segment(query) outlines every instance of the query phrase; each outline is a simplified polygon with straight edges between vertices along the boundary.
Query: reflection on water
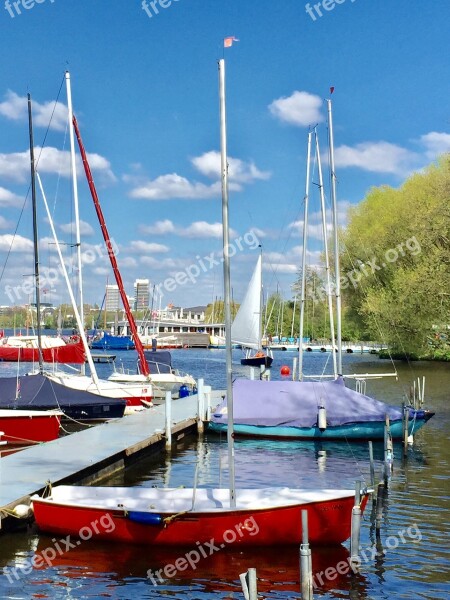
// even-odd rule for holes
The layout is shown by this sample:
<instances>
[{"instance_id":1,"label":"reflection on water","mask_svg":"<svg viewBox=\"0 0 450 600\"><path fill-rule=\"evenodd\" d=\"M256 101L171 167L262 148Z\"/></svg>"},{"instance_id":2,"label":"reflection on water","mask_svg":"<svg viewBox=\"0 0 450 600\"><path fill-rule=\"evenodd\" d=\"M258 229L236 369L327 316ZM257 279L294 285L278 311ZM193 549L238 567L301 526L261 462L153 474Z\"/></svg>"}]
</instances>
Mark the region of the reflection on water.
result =
<instances>
[{"instance_id":1,"label":"reflection on water","mask_svg":"<svg viewBox=\"0 0 450 600\"><path fill-rule=\"evenodd\" d=\"M359 575L344 569L348 556L348 547L313 549L313 570L317 587L314 595L324 599L351 598L356 600L406 598L444 599L450 596L446 575L448 571L448 466L450 415L447 393L450 388L450 367L444 364L416 363L412 367L398 364L399 382L389 379L369 382L367 393L393 403L400 403L414 377L426 375L426 405L437 414L417 436L405 462L402 457L401 446L395 445L395 461L384 507L381 529L377 532L371 519L375 515L370 501L365 512L361 535L361 567ZM56 557L51 567L27 569L33 556L40 556L56 542L33 529L0 538L0 568L7 566L13 582L0 575L0 598L112 598L116 599L173 597L183 599L242 598L238 574L256 566L260 598L279 600L300 598L298 548L238 549L228 548L202 560L197 565L178 571L155 586L148 576L149 569L155 574L185 555L190 549L145 548L85 542ZM238 486L353 487L357 478L369 483L368 449L366 444L342 444L334 442L275 441L238 439L236 443L236 478ZM193 485L196 469L199 486L226 486L228 454L225 437L206 435L200 442L192 437L176 444L171 454L143 460L106 482L110 485L164 486ZM174 352L174 363L197 377L203 375L207 383L223 387L223 351L180 351ZM386 364L371 356L352 355L344 358L351 372L388 371ZM377 479L381 477L383 449L379 442L373 447ZM278 376L280 366L293 360L287 353L275 355L274 376ZM325 358L319 354L309 358L311 372L320 372ZM11 574L11 569L21 566L18 581ZM124 362L132 363L132 353L122 353ZM0 364L0 377L3 373L5 365ZM340 563L342 575L335 569ZM241 373L240 365L236 365L237 374Z\"/></svg>"}]
</instances>

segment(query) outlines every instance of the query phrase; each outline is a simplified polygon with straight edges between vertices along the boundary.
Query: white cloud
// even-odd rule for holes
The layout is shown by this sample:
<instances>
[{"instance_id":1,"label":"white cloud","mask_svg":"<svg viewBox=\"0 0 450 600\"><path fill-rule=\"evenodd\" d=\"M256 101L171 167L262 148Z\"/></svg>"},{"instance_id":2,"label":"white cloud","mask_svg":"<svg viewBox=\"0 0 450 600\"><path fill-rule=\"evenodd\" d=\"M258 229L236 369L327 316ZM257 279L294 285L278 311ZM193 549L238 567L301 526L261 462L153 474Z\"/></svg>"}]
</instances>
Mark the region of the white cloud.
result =
<instances>
[{"instance_id":1,"label":"white cloud","mask_svg":"<svg viewBox=\"0 0 450 600\"><path fill-rule=\"evenodd\" d=\"M428 159L433 160L438 156L442 154L450 152L450 134L446 133L435 132L431 132L421 136L419 141L425 146L426 150L426 155Z\"/></svg>"},{"instance_id":2,"label":"white cloud","mask_svg":"<svg viewBox=\"0 0 450 600\"><path fill-rule=\"evenodd\" d=\"M169 247L165 245L137 240L130 243L130 250L134 252L141 253L148 253L152 254L157 253L165 253L169 251Z\"/></svg>"},{"instance_id":3,"label":"white cloud","mask_svg":"<svg viewBox=\"0 0 450 600\"><path fill-rule=\"evenodd\" d=\"M196 181L191 181L187 178L174 173L162 175L152 180L143 180L141 176L126 175L123 180L134 185L130 193L131 197L157 201L171 199L206 199L221 196L220 152L211 151L190 160L193 165L203 176L215 180L211 185ZM264 180L270 178L271 173L260 171L253 162L247 162L228 156L229 174L229 191L241 191L243 184L252 183L256 180Z\"/></svg>"},{"instance_id":4,"label":"white cloud","mask_svg":"<svg viewBox=\"0 0 450 600\"><path fill-rule=\"evenodd\" d=\"M419 162L420 158L417 154L399 146L385 141L377 142L362 142L353 147L343 145L335 149L335 163L337 168L356 167L370 172L387 173L403 176L407 175L414 167Z\"/></svg>"},{"instance_id":5,"label":"white cloud","mask_svg":"<svg viewBox=\"0 0 450 600\"><path fill-rule=\"evenodd\" d=\"M28 252L33 251L33 242L30 240L19 235L6 234L4 235L0 235L0 251L5 252L9 252L11 249L11 252Z\"/></svg>"},{"instance_id":6,"label":"white cloud","mask_svg":"<svg viewBox=\"0 0 450 600\"><path fill-rule=\"evenodd\" d=\"M49 101L42 104L34 100L32 102L33 124L37 126L53 129L59 131L64 131L68 123L68 113L67 108L63 103L59 102ZM26 121L28 117L28 101L26 96L21 96L10 90L5 94L5 100L0 103L0 114L13 121Z\"/></svg>"},{"instance_id":7,"label":"white cloud","mask_svg":"<svg viewBox=\"0 0 450 600\"><path fill-rule=\"evenodd\" d=\"M270 178L270 172L264 172L259 170L253 162L247 162L229 156L227 159L228 163L228 173L229 181L239 183L251 183L256 180L265 180ZM209 151L200 156L191 159L193 166L203 175L211 179L220 180L221 176L221 156L219 151Z\"/></svg>"},{"instance_id":8,"label":"white cloud","mask_svg":"<svg viewBox=\"0 0 450 600\"><path fill-rule=\"evenodd\" d=\"M136 267L138 263L137 262L133 257L124 257L120 256L119 260L119 264L120 268L132 268Z\"/></svg>"},{"instance_id":9,"label":"white cloud","mask_svg":"<svg viewBox=\"0 0 450 600\"><path fill-rule=\"evenodd\" d=\"M140 225L139 230L144 233L155 235L162 235L175 232L175 227L172 221L168 219L164 220L158 221L151 225Z\"/></svg>"},{"instance_id":10,"label":"white cloud","mask_svg":"<svg viewBox=\"0 0 450 600\"><path fill-rule=\"evenodd\" d=\"M70 151L62 151L54 147L44 147L46 148L35 147L36 168L40 173L57 174L66 177L71 177ZM0 176L16 182L22 183L27 181L30 176L30 165L29 150L18 152L8 154L0 153ZM92 171L98 171L110 182L117 180L111 170L109 161L103 157L95 153L88 153L88 160ZM84 176L84 171L81 159L77 154L77 173L78 177Z\"/></svg>"},{"instance_id":11,"label":"white cloud","mask_svg":"<svg viewBox=\"0 0 450 600\"><path fill-rule=\"evenodd\" d=\"M179 236L196 239L203 238L217 238L221 239L223 235L223 230L222 223L210 223L203 221L199 221L193 223L188 227L184 230L180 229ZM232 230L230 230L230 237L237 234Z\"/></svg>"},{"instance_id":12,"label":"white cloud","mask_svg":"<svg viewBox=\"0 0 450 600\"><path fill-rule=\"evenodd\" d=\"M165 200L174 198L185 199L206 199L219 195L221 190L220 182L209 185L197 182L190 182L187 178L180 176L175 173L160 176L153 180L149 180L140 186L135 188L130 192L130 196L134 198L141 198L149 200Z\"/></svg>"},{"instance_id":13,"label":"white cloud","mask_svg":"<svg viewBox=\"0 0 450 600\"><path fill-rule=\"evenodd\" d=\"M323 121L324 119L320 111L323 102L320 97L303 91L294 91L290 97L281 97L275 100L269 105L269 109L272 115L280 120L297 126L306 127Z\"/></svg>"},{"instance_id":14,"label":"white cloud","mask_svg":"<svg viewBox=\"0 0 450 600\"><path fill-rule=\"evenodd\" d=\"M95 232L92 226L88 223L80 219L80 236L93 236ZM74 222L69 223L60 225L60 229L67 234L74 233L76 230Z\"/></svg>"},{"instance_id":15,"label":"white cloud","mask_svg":"<svg viewBox=\"0 0 450 600\"><path fill-rule=\"evenodd\" d=\"M6 220L1 214L0 216L0 229L9 229L12 227L12 223L11 222Z\"/></svg>"},{"instance_id":16,"label":"white cloud","mask_svg":"<svg viewBox=\"0 0 450 600\"><path fill-rule=\"evenodd\" d=\"M194 222L187 226L177 226L169 219L162 221L158 221L152 225L141 225L139 229L143 234L158 235L164 235L168 233L181 237L196 239L214 238L221 239L223 234L222 224L218 222L214 223L209 223L205 221L200 221ZM236 231L231 228L229 233L230 237L235 237L238 235Z\"/></svg>"},{"instance_id":17,"label":"white cloud","mask_svg":"<svg viewBox=\"0 0 450 600\"><path fill-rule=\"evenodd\" d=\"M0 207L21 207L24 201L22 198L8 190L6 188L0 187Z\"/></svg>"}]
</instances>

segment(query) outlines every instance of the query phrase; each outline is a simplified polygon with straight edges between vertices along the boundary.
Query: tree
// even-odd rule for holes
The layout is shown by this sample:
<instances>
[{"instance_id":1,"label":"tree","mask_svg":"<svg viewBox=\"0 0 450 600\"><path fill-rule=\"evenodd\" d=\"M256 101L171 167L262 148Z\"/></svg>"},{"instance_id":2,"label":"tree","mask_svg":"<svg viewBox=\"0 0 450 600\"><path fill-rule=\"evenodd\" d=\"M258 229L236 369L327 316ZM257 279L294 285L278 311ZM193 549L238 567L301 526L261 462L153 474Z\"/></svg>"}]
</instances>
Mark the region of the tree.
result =
<instances>
[{"instance_id":1,"label":"tree","mask_svg":"<svg viewBox=\"0 0 450 600\"><path fill-rule=\"evenodd\" d=\"M350 316L355 324L365 326L374 339L379 339L389 344L394 351L423 354L428 352L430 337L436 328L446 328L450 323L450 155L444 155L437 164L433 164L423 172L414 174L398 189L385 186L372 189L361 203L351 210L348 225L342 237L343 247L341 256L343 293L350 310Z\"/></svg>"}]
</instances>

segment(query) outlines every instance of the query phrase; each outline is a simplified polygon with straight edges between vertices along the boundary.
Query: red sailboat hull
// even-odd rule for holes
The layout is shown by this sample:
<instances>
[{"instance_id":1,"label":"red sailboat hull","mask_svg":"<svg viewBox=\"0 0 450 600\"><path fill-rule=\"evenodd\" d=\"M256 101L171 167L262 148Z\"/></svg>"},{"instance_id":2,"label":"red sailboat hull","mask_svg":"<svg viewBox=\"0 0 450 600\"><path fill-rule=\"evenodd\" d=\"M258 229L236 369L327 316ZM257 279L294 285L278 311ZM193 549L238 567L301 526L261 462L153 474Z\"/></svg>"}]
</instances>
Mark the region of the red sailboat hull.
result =
<instances>
[{"instance_id":1,"label":"red sailboat hull","mask_svg":"<svg viewBox=\"0 0 450 600\"><path fill-rule=\"evenodd\" d=\"M43 411L31 411L16 409L18 410L0 410L0 432L4 432L0 439L11 444L16 444L39 443L53 440L58 437L60 425L60 414L52 413L46 413Z\"/></svg>"},{"instance_id":2,"label":"red sailboat hull","mask_svg":"<svg viewBox=\"0 0 450 600\"><path fill-rule=\"evenodd\" d=\"M213 540L220 549L235 543L244 546L264 546L300 544L302 540L301 511L307 509L308 516L309 542L316 545L337 545L349 538L351 530L351 515L355 497L350 496L295 505L257 509L251 508L215 511L190 511L178 513L159 513L163 520L169 518L165 525L136 522L131 513L123 508L114 509L80 505L75 502L70 505L33 497L33 508L36 521L40 529L47 532L84 538L86 531L95 539L116 542L163 546L195 545ZM367 501L366 495L362 503L363 509Z\"/></svg>"},{"instance_id":3,"label":"red sailboat hull","mask_svg":"<svg viewBox=\"0 0 450 600\"><path fill-rule=\"evenodd\" d=\"M82 341L74 343L69 343L63 346L59 346L52 348L46 348L42 349L42 353L43 361L49 363L84 364L86 359ZM39 362L39 350L35 348L19 347L9 346L5 344L0 346L0 361L9 362Z\"/></svg>"}]
</instances>

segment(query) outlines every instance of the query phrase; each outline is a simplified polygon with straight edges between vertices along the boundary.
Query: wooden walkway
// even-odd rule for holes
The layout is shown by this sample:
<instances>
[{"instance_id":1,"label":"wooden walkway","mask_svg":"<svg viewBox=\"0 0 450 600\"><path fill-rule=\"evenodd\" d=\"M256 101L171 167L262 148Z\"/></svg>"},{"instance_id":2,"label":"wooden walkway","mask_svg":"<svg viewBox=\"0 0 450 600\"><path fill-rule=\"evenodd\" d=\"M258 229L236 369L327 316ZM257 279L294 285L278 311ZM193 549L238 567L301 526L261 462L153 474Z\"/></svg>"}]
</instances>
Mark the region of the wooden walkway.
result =
<instances>
[{"instance_id":1,"label":"wooden walkway","mask_svg":"<svg viewBox=\"0 0 450 600\"><path fill-rule=\"evenodd\" d=\"M121 469L144 453L165 448L165 403L149 409L78 432L45 444L41 444L4 457L0 459L0 517L5 518L6 514L2 509L10 510L18 504L28 504L30 496L43 490L49 480L52 484L65 483L88 483L99 479ZM173 401L171 408L172 435L174 441L190 430L195 430L198 418L198 395ZM210 395L210 405L214 408L220 401L223 392L212 391ZM205 412L208 404L206 400Z\"/></svg>"}]
</instances>

